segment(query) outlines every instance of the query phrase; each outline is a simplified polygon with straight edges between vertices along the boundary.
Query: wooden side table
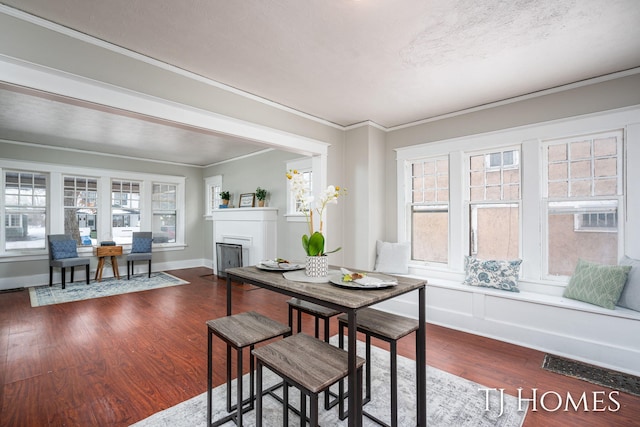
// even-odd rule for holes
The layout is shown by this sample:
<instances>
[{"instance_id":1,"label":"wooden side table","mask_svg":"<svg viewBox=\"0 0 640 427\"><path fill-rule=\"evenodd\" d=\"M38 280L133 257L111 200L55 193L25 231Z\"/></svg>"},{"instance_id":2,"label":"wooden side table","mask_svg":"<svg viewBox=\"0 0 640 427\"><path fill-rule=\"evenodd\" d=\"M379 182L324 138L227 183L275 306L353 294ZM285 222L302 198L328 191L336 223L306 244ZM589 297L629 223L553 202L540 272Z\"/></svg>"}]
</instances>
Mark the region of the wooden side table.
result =
<instances>
[{"instance_id":1,"label":"wooden side table","mask_svg":"<svg viewBox=\"0 0 640 427\"><path fill-rule=\"evenodd\" d=\"M98 264L94 280L101 281L106 257L111 257L111 264L114 275L117 279L120 279L118 265L116 257L123 254L123 246L99 246L94 248L94 255L99 258Z\"/></svg>"}]
</instances>

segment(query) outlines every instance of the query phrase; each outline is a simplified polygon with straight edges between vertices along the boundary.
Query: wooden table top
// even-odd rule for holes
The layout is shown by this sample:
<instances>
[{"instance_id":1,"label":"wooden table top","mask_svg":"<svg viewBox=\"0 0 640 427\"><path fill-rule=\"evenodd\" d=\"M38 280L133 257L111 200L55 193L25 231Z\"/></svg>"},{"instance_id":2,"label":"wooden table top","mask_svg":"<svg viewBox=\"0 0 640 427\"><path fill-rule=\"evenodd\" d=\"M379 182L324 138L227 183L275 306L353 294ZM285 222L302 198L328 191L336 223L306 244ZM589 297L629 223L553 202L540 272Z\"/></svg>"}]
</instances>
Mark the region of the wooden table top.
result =
<instances>
[{"instance_id":1,"label":"wooden table top","mask_svg":"<svg viewBox=\"0 0 640 427\"><path fill-rule=\"evenodd\" d=\"M259 286L269 288L277 292L304 299L313 302L320 301L326 305L343 311L350 309L357 309L375 304L420 288L426 285L426 280L390 275L398 280L398 285L390 287L377 289L356 289L340 287L329 283L317 283L293 281L284 278L282 272L265 271L252 266L225 269L226 274L245 280L249 283L253 282Z\"/></svg>"},{"instance_id":2,"label":"wooden table top","mask_svg":"<svg viewBox=\"0 0 640 427\"><path fill-rule=\"evenodd\" d=\"M123 254L123 247L121 246L96 246L98 247L94 247L94 255L99 257L110 256L118 256Z\"/></svg>"}]
</instances>

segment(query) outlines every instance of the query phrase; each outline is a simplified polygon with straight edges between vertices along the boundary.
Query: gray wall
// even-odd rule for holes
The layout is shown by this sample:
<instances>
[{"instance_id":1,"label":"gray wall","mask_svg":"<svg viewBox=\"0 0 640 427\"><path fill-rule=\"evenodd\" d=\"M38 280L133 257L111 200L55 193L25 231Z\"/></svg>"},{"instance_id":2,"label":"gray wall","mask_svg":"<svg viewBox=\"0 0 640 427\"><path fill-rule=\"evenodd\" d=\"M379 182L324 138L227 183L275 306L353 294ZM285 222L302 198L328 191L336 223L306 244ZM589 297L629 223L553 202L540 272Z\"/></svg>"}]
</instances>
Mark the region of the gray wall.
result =
<instances>
[{"instance_id":1,"label":"gray wall","mask_svg":"<svg viewBox=\"0 0 640 427\"><path fill-rule=\"evenodd\" d=\"M388 240L393 241L397 238L397 185L395 148L403 147L459 137L483 133L548 121L631 106L640 104L640 73L629 76L524 100L429 122L388 132L386 139L386 206L385 235Z\"/></svg>"},{"instance_id":2,"label":"gray wall","mask_svg":"<svg viewBox=\"0 0 640 427\"><path fill-rule=\"evenodd\" d=\"M224 163L206 168L203 172L204 178L217 175L222 175L223 190L229 191L232 196L231 202L237 209L240 193L254 193L258 186L268 191L267 206L278 209L278 256L287 259L302 259L303 255L299 237L303 234L306 228L298 223L292 224L287 222L284 216L286 212L286 162L301 157L297 154L276 150L270 151L231 162ZM204 249L207 262L213 262L213 234L211 221L206 221L204 237Z\"/></svg>"}]
</instances>

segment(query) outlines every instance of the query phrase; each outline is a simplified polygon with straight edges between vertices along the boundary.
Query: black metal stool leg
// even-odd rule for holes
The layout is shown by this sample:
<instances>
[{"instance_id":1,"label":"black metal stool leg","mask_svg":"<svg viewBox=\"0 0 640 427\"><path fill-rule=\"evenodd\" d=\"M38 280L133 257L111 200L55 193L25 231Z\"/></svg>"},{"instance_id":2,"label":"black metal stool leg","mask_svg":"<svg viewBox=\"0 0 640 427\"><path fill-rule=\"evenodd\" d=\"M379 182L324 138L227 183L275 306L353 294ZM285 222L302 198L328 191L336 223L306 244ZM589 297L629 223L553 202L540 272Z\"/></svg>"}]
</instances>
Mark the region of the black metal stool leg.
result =
<instances>
[{"instance_id":1,"label":"black metal stool leg","mask_svg":"<svg viewBox=\"0 0 640 427\"><path fill-rule=\"evenodd\" d=\"M368 334L366 334L366 358L367 362L365 366L366 372L366 394L363 402L366 404L371 400L371 362L370 364L371 358L371 336Z\"/></svg>"},{"instance_id":2,"label":"black metal stool leg","mask_svg":"<svg viewBox=\"0 0 640 427\"><path fill-rule=\"evenodd\" d=\"M212 342L213 334L210 329L208 332L208 357L207 370L208 374L207 381L207 426L211 426L212 410Z\"/></svg>"},{"instance_id":3,"label":"black metal stool leg","mask_svg":"<svg viewBox=\"0 0 640 427\"><path fill-rule=\"evenodd\" d=\"M256 405L256 427L262 427L262 409L263 399L262 392L263 388L262 379L262 364L259 360L257 363L256 382L257 380L256 393L257 391L256 398L257 400Z\"/></svg>"},{"instance_id":4,"label":"black metal stool leg","mask_svg":"<svg viewBox=\"0 0 640 427\"><path fill-rule=\"evenodd\" d=\"M391 427L397 427L398 413L398 406L397 399L398 401L397 380L397 341L394 340L390 343L391 347L391 352L390 356L391 360ZM370 382L368 379L368 385Z\"/></svg>"},{"instance_id":5,"label":"black metal stool leg","mask_svg":"<svg viewBox=\"0 0 640 427\"><path fill-rule=\"evenodd\" d=\"M306 412L307 414L306 405L306 396L305 394L301 389L300 394L300 425L303 427L306 425Z\"/></svg>"},{"instance_id":6,"label":"black metal stool leg","mask_svg":"<svg viewBox=\"0 0 640 427\"><path fill-rule=\"evenodd\" d=\"M231 378L232 374L231 363L231 345L227 343L227 353L226 364L227 374L226 378L227 382L227 412L232 412L231 395Z\"/></svg>"},{"instance_id":7,"label":"black metal stool leg","mask_svg":"<svg viewBox=\"0 0 640 427\"><path fill-rule=\"evenodd\" d=\"M346 397L345 392L344 381L342 378L339 382L339 390L338 394L339 410L339 420L345 420L348 414L346 412L344 406L344 402ZM345 327L343 324L339 323L339 348L344 350L344 333Z\"/></svg>"},{"instance_id":8,"label":"black metal stool leg","mask_svg":"<svg viewBox=\"0 0 640 427\"><path fill-rule=\"evenodd\" d=\"M313 427L317 427L318 425L318 414L319 410L318 406L318 395L314 393L314 394L310 395L310 426Z\"/></svg>"},{"instance_id":9,"label":"black metal stool leg","mask_svg":"<svg viewBox=\"0 0 640 427\"><path fill-rule=\"evenodd\" d=\"M287 380L283 381L283 426L288 426L289 424L288 418L289 410L289 400L288 395L289 393Z\"/></svg>"},{"instance_id":10,"label":"black metal stool leg","mask_svg":"<svg viewBox=\"0 0 640 427\"><path fill-rule=\"evenodd\" d=\"M236 403L237 423L238 426L242 426L243 407L242 380L242 350L240 347L237 351L237 399Z\"/></svg>"},{"instance_id":11,"label":"black metal stool leg","mask_svg":"<svg viewBox=\"0 0 640 427\"><path fill-rule=\"evenodd\" d=\"M250 401L248 410L253 410L254 408L254 400L250 397L255 396L254 383L255 373L254 375L255 362L254 358L252 355L255 346L251 344L249 353L250 357L250 376L249 395ZM242 375L241 371L239 374Z\"/></svg>"}]
</instances>

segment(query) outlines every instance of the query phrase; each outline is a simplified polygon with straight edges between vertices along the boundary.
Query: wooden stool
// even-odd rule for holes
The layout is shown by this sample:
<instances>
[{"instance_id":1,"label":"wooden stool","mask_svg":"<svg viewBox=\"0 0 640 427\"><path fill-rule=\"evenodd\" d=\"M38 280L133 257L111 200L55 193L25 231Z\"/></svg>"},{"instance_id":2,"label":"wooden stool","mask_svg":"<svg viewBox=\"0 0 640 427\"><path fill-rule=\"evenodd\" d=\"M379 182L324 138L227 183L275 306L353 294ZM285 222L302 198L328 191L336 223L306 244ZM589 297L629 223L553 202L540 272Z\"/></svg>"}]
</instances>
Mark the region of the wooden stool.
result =
<instances>
[{"instance_id":1,"label":"wooden stool","mask_svg":"<svg viewBox=\"0 0 640 427\"><path fill-rule=\"evenodd\" d=\"M324 341L329 343L329 322L330 318L341 313L340 311L334 310L320 305L296 298L293 298L287 301L288 305L288 313L289 327L293 329L293 310L297 310L297 332L300 333L302 328L302 313L305 313L314 316L315 324L315 337L319 339L319 321L323 319L324 325Z\"/></svg>"},{"instance_id":2,"label":"wooden stool","mask_svg":"<svg viewBox=\"0 0 640 427\"><path fill-rule=\"evenodd\" d=\"M342 313L339 311L335 310L297 298L293 298L287 301L288 305L288 319L289 327L293 330L293 311L297 309L297 333L300 333L302 329L302 313L308 314L314 317L315 327L315 338L320 338L319 336L320 328L319 321L323 319L324 333L324 341L329 343L329 334L330 318ZM339 402L337 399L330 403L330 393L328 390L325 394L324 401L325 409L329 409Z\"/></svg>"},{"instance_id":3,"label":"wooden stool","mask_svg":"<svg viewBox=\"0 0 640 427\"><path fill-rule=\"evenodd\" d=\"M371 400L371 336L380 339L390 344L391 402L391 427L397 427L397 340L417 330L420 324L417 320L370 308L366 308L358 311L356 319L357 331L365 334L366 340L366 366L365 370L366 384L366 394L362 404L365 404ZM340 315L338 319L339 325L339 347L344 348L344 331L348 325L347 315ZM363 414L377 423L384 426L389 427L389 425L363 410ZM344 396L343 382L341 380L339 388L339 397L341 400ZM345 414L341 411L341 419L347 418ZM418 348L417 337L416 333L416 349Z\"/></svg>"},{"instance_id":4,"label":"wooden stool","mask_svg":"<svg viewBox=\"0 0 640 427\"><path fill-rule=\"evenodd\" d=\"M255 345L275 337L291 335L291 328L255 312L247 312L207 321L208 331L208 378L207 401L207 425L213 427L219 426L235 418L237 426L242 426L242 416L244 412L254 409L254 358L250 355L250 388L249 397L243 400L242 383L242 371L243 349L248 346L252 352ZM226 362L227 396L227 410L230 414L219 420L212 422L212 339L214 334L224 341L227 347ZM231 347L237 351L237 396L235 405L231 405Z\"/></svg>"},{"instance_id":5,"label":"wooden stool","mask_svg":"<svg viewBox=\"0 0 640 427\"><path fill-rule=\"evenodd\" d=\"M306 421L306 394L310 399L309 423L313 427L318 426L318 395L340 380L348 376L348 353L316 338L300 333L261 347L252 351L257 361L257 382L256 427L262 426L262 367L265 366L283 378L284 383L283 394L283 426L289 426L288 415L289 408L288 397L288 385L293 385L301 391L300 417L302 426ZM357 381L360 388L362 383L362 366L365 360L357 356ZM344 400L340 399L339 405L340 414L344 411Z\"/></svg>"}]
</instances>

